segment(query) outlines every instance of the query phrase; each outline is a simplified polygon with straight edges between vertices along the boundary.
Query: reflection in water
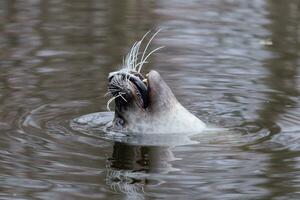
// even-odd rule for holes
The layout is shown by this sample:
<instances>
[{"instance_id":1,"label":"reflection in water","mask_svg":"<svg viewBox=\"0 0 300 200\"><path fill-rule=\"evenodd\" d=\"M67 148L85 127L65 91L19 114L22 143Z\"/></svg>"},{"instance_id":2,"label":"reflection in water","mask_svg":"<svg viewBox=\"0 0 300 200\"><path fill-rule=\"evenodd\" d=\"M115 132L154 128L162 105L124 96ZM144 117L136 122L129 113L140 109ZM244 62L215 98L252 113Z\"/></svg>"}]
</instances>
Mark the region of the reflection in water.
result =
<instances>
[{"instance_id":1,"label":"reflection in water","mask_svg":"<svg viewBox=\"0 0 300 200\"><path fill-rule=\"evenodd\" d=\"M298 75L299 60L300 28L299 24L300 16L300 1L287 1L276 2L269 0L267 7L269 12L270 22L268 28L270 31L270 38L274 45L266 47L272 53L272 57L265 60L263 66L268 70L268 74L264 80L265 84L272 90L266 96L267 101L262 104L258 114L259 119L255 122L260 126L269 129L270 133L257 142L256 149L263 149L258 151L265 151L276 143L292 148L296 145L299 149L299 140L297 135L299 134L299 120L294 121L286 117L291 112L296 116L292 117L300 119L299 113L295 113L295 109L299 104L299 99L296 98L299 96L299 89L297 81ZM298 167L294 158L295 154L287 149L270 153L270 158L268 168L265 173L268 181L264 187L268 188L271 192L265 199L286 198L291 199L296 197L292 194L298 192L299 188L288 184L291 182L299 182L299 177L292 175L298 172ZM262 146L262 142L270 144L266 146ZM288 173L280 175L282 171L287 171Z\"/></svg>"},{"instance_id":2,"label":"reflection in water","mask_svg":"<svg viewBox=\"0 0 300 200\"><path fill-rule=\"evenodd\" d=\"M175 158L169 147L157 146L136 146L125 144L126 143L115 142L114 144L112 157L109 160L109 166L107 166L107 184L114 190L122 193L129 197L129 199L143 199L144 187L147 185L158 185L161 183L154 182L148 178L148 174L164 174L175 170L169 162L175 160Z\"/></svg>"},{"instance_id":3,"label":"reflection in water","mask_svg":"<svg viewBox=\"0 0 300 200\"><path fill-rule=\"evenodd\" d=\"M300 18L299 8L299 1L294 1L275 3L272 1L268 1L268 5L267 7L272 17L270 20L271 22L268 28L271 34L270 39L274 42L272 46L267 47L272 54L272 57L265 60L263 66L269 71L268 75L264 80L265 84L272 90L267 94L266 101L260 106L262 107L258 112L259 119L256 122L259 126L268 128L271 134L256 142L268 141L276 134L280 133L282 131L278 123L279 123L280 117L296 106L299 103L295 97L299 96L297 81L298 74L299 54L298 50L299 46L299 26L298 21ZM299 126L299 122L295 125Z\"/></svg>"}]
</instances>

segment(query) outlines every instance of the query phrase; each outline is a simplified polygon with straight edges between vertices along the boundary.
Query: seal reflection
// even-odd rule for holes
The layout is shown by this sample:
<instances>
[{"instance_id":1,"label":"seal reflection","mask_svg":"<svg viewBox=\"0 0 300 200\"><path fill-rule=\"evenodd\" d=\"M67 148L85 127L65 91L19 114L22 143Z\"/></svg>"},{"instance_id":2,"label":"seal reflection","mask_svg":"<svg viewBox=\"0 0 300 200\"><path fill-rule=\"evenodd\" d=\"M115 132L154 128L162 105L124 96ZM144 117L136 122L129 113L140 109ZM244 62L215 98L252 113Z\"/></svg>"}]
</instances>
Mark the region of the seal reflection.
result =
<instances>
[{"instance_id":1,"label":"seal reflection","mask_svg":"<svg viewBox=\"0 0 300 200\"><path fill-rule=\"evenodd\" d=\"M158 185L162 182L156 179L154 180L150 178L151 174L165 174L175 170L170 162L176 159L173 154L169 147L163 146L144 146L132 145L120 142L115 142L113 149L112 157L108 159L107 172L106 182L108 186L110 186L112 190L126 195L130 199L144 199L145 192L144 191L144 187L147 185Z\"/></svg>"}]
</instances>

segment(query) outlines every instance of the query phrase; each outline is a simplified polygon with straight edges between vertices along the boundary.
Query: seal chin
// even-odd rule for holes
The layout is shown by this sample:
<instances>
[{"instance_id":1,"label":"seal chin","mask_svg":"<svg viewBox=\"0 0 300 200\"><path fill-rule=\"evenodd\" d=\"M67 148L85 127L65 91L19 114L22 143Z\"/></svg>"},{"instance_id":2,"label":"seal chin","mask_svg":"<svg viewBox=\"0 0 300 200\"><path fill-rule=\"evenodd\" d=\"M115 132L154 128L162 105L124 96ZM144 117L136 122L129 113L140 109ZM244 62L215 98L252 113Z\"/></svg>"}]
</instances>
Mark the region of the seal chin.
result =
<instances>
[{"instance_id":1,"label":"seal chin","mask_svg":"<svg viewBox=\"0 0 300 200\"><path fill-rule=\"evenodd\" d=\"M173 108L178 102L175 96L170 88L157 71L153 70L151 70L148 74L147 80L148 84L148 88L149 108L153 111L157 111L161 112L163 110L169 110Z\"/></svg>"}]
</instances>

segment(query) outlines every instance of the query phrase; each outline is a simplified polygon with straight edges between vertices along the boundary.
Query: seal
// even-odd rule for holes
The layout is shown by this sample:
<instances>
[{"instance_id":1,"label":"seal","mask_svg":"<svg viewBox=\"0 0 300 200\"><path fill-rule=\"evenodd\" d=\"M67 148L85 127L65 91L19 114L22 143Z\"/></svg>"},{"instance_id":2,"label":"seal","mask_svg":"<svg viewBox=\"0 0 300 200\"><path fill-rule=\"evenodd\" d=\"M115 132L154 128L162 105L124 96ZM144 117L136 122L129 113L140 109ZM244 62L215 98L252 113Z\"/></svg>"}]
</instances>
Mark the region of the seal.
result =
<instances>
[{"instance_id":1,"label":"seal","mask_svg":"<svg viewBox=\"0 0 300 200\"><path fill-rule=\"evenodd\" d=\"M143 52L140 61L139 58L140 53L139 50L143 40L148 33L139 41L135 43L126 57L122 67L119 71L111 72L108 76L108 93L113 96L108 102L108 109L111 102L114 101L115 105L114 119L107 126L107 128L118 131L140 133L198 133L204 130L206 126L203 122L191 113L179 103L172 91L157 71L151 70L145 77L141 72L143 64L147 62L147 58L154 52L163 47L160 47L152 51L146 56L146 52L152 39L159 31L152 36L152 37L147 44Z\"/></svg>"}]
</instances>

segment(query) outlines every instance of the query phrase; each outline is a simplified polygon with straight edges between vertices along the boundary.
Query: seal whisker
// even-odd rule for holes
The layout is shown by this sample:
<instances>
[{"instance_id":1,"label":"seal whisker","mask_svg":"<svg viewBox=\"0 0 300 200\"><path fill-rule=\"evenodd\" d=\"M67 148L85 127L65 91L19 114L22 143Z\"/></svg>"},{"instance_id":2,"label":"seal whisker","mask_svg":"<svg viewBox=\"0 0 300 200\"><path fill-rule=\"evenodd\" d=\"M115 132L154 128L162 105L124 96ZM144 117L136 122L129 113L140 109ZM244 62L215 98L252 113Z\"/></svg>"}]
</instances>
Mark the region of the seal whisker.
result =
<instances>
[{"instance_id":1,"label":"seal whisker","mask_svg":"<svg viewBox=\"0 0 300 200\"><path fill-rule=\"evenodd\" d=\"M135 42L132 47L130 51L127 55L125 59L125 69L129 71L134 70L135 70L136 67L135 66L139 52L140 44L141 46L141 41L137 41L139 42Z\"/></svg>"},{"instance_id":2,"label":"seal whisker","mask_svg":"<svg viewBox=\"0 0 300 200\"><path fill-rule=\"evenodd\" d=\"M121 89L109 89L109 93L114 96L114 94L118 93L120 90Z\"/></svg>"},{"instance_id":3,"label":"seal whisker","mask_svg":"<svg viewBox=\"0 0 300 200\"><path fill-rule=\"evenodd\" d=\"M136 47L137 42L135 42L132 47L128 55L127 66L128 70L133 70L134 68L134 60L135 56L134 54Z\"/></svg>"},{"instance_id":4,"label":"seal whisker","mask_svg":"<svg viewBox=\"0 0 300 200\"><path fill-rule=\"evenodd\" d=\"M128 101L121 95L126 93L123 93L119 92L119 96L126 102Z\"/></svg>"},{"instance_id":5,"label":"seal whisker","mask_svg":"<svg viewBox=\"0 0 300 200\"><path fill-rule=\"evenodd\" d=\"M112 97L112 98L108 100L107 105L107 110L110 111L111 111L110 106L111 102L115 100L117 97Z\"/></svg>"},{"instance_id":6,"label":"seal whisker","mask_svg":"<svg viewBox=\"0 0 300 200\"><path fill-rule=\"evenodd\" d=\"M142 62L142 61L138 63L137 66L141 65L143 63L149 63L146 61Z\"/></svg>"},{"instance_id":7,"label":"seal whisker","mask_svg":"<svg viewBox=\"0 0 300 200\"><path fill-rule=\"evenodd\" d=\"M142 68L143 64L147 63L146 60L150 55L161 48L163 47L161 47L156 49L148 54L147 55L147 51L151 43L154 38L162 29L158 29L149 40L142 52L140 52L141 47L142 43L151 31L149 31L145 34L144 35L141 40L138 41L133 44L128 54L123 59L123 65L125 70L128 71L133 71L140 72ZM142 55L139 62L138 62L140 53Z\"/></svg>"},{"instance_id":8,"label":"seal whisker","mask_svg":"<svg viewBox=\"0 0 300 200\"><path fill-rule=\"evenodd\" d=\"M119 90L123 88L119 85L119 83L114 81L114 82L111 83L111 86L107 87L110 89L116 89L117 90L118 89Z\"/></svg>"},{"instance_id":9,"label":"seal whisker","mask_svg":"<svg viewBox=\"0 0 300 200\"><path fill-rule=\"evenodd\" d=\"M134 70L136 71L137 64L138 58L138 54L140 54L139 51L141 45L146 36L151 32L149 31L147 32L146 32L142 38L138 43L137 45L138 45L136 48L135 57L135 61Z\"/></svg>"},{"instance_id":10,"label":"seal whisker","mask_svg":"<svg viewBox=\"0 0 300 200\"><path fill-rule=\"evenodd\" d=\"M134 64L133 68L135 68L132 70L136 71L137 64L138 60L139 51L141 43L141 42L140 40L137 44L136 49L135 47L134 58Z\"/></svg>"},{"instance_id":11,"label":"seal whisker","mask_svg":"<svg viewBox=\"0 0 300 200\"><path fill-rule=\"evenodd\" d=\"M118 91L123 88L120 88L122 87L115 85L111 85L113 86L109 86L108 88L110 91L117 90L115 91L119 90Z\"/></svg>"},{"instance_id":12,"label":"seal whisker","mask_svg":"<svg viewBox=\"0 0 300 200\"><path fill-rule=\"evenodd\" d=\"M165 47L166 46L162 46L160 47L159 47L151 51L144 59L144 60L139 63L140 66L138 71L139 73L144 63L148 63L146 61L150 55L159 50Z\"/></svg>"},{"instance_id":13,"label":"seal whisker","mask_svg":"<svg viewBox=\"0 0 300 200\"><path fill-rule=\"evenodd\" d=\"M150 39L147 44L145 48L144 49L140 62L142 62L149 46L152 41L157 34L163 29L161 28L157 30ZM142 67L142 65L140 65L138 71L139 73Z\"/></svg>"},{"instance_id":14,"label":"seal whisker","mask_svg":"<svg viewBox=\"0 0 300 200\"><path fill-rule=\"evenodd\" d=\"M112 95L112 93L113 92L109 91L103 95L105 96L105 97L109 95Z\"/></svg>"},{"instance_id":15,"label":"seal whisker","mask_svg":"<svg viewBox=\"0 0 300 200\"><path fill-rule=\"evenodd\" d=\"M142 41L144 38L143 39L139 41L139 44L136 50L135 57L135 64L134 68L136 72L136 69L137 65L136 65L138 61L138 58L141 53L139 52L142 42Z\"/></svg>"},{"instance_id":16,"label":"seal whisker","mask_svg":"<svg viewBox=\"0 0 300 200\"><path fill-rule=\"evenodd\" d=\"M119 92L119 94L109 99L107 103L107 110L110 111L111 111L110 106L110 105L116 98L120 97L125 101L127 102L127 100L121 95L126 93Z\"/></svg>"},{"instance_id":17,"label":"seal whisker","mask_svg":"<svg viewBox=\"0 0 300 200\"><path fill-rule=\"evenodd\" d=\"M108 91L111 92L116 92L120 91L121 88L117 86L110 86L109 88L108 86Z\"/></svg>"},{"instance_id":18,"label":"seal whisker","mask_svg":"<svg viewBox=\"0 0 300 200\"><path fill-rule=\"evenodd\" d=\"M135 69L136 57L137 52L138 54L139 44L140 46L139 42L135 42L132 48L130 53L131 55L131 64L130 69L133 70Z\"/></svg>"}]
</instances>

